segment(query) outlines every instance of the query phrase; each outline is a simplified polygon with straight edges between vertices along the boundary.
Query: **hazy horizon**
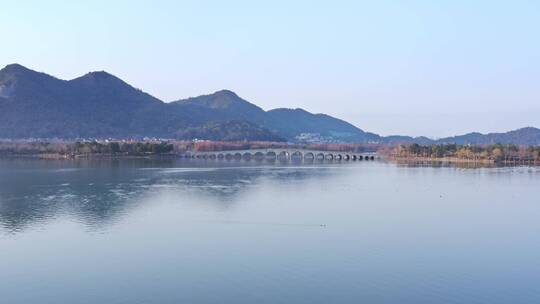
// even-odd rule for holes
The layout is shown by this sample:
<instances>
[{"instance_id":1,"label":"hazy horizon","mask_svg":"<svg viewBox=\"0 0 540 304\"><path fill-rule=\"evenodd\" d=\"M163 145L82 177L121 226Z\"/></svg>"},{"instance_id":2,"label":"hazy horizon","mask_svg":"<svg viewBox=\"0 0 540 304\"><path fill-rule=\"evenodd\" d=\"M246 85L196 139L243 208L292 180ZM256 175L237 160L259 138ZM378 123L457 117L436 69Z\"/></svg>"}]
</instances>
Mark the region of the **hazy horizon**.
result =
<instances>
[{"instance_id":1,"label":"hazy horizon","mask_svg":"<svg viewBox=\"0 0 540 304\"><path fill-rule=\"evenodd\" d=\"M0 50L0 66L15 63L64 79L72 79L91 71L104 70L166 102L228 89L266 110L279 107L302 108L315 113L325 113L345 120L366 131L384 135L422 135L437 138L473 132L502 132L529 126L540 127L540 91L537 86L540 75L540 43L536 31L540 26L540 4L524 2L506 3L481 1L476 3L456 2L449 4L414 2L403 4L388 2L313 4L309 2L274 2L270 5L236 2L183 2L163 1L150 5L133 1L74 3L66 1L4 3L0 16L0 26L5 29Z\"/></svg>"}]
</instances>

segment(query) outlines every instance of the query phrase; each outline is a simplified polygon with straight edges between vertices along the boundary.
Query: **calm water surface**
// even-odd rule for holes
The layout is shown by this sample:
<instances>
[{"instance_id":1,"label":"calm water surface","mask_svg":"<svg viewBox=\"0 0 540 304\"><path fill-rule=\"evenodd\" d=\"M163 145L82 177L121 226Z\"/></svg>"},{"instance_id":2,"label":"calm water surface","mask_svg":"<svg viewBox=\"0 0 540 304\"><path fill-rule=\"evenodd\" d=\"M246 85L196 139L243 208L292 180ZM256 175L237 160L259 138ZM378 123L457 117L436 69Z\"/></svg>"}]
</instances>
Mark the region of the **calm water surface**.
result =
<instances>
[{"instance_id":1,"label":"calm water surface","mask_svg":"<svg viewBox=\"0 0 540 304\"><path fill-rule=\"evenodd\" d=\"M132 160L89 162L74 162L2 160L0 164L0 303L336 303L540 303L540 168L500 168L476 169L408 167L382 162L307 164L269 164Z\"/></svg>"}]
</instances>

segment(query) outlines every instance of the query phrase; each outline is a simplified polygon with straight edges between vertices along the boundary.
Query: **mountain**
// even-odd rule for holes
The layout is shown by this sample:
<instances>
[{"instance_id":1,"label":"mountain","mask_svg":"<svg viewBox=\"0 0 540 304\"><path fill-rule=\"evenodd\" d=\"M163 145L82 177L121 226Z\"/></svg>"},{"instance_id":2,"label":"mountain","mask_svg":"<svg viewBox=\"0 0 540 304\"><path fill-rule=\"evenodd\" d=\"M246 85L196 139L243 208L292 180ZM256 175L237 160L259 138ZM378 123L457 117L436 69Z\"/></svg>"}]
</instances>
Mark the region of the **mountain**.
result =
<instances>
[{"instance_id":1,"label":"mountain","mask_svg":"<svg viewBox=\"0 0 540 304\"><path fill-rule=\"evenodd\" d=\"M366 132L347 122L324 114L314 114L302 109L292 109L282 108L266 111L242 98L232 91L223 90L210 94L166 103L132 86L115 76L103 71L93 72L71 80L62 80L49 75L31 70L19 64L11 64L0 70L0 138L132 138L155 137L164 138L230 140L261 140L317 143L321 142L378 143L388 144L409 143L429 144L444 143L471 144L495 144L540 145L540 130L532 126L504 133L491 133L487 134L473 133L435 140L424 137L394 136L382 137L376 134Z\"/></svg>"},{"instance_id":2,"label":"mountain","mask_svg":"<svg viewBox=\"0 0 540 304\"><path fill-rule=\"evenodd\" d=\"M246 121L235 121L217 122L209 122L201 126L191 127L178 131L175 137L179 139L192 139L203 138L208 140L225 141L241 141L245 140L252 141L269 141L276 142L285 141L285 139L256 124Z\"/></svg>"},{"instance_id":3,"label":"mountain","mask_svg":"<svg viewBox=\"0 0 540 304\"><path fill-rule=\"evenodd\" d=\"M407 144L416 143L421 145L444 144L456 144L465 145L469 144L474 145L506 144L510 144L527 146L540 145L540 129L532 127L523 128L503 133L492 133L484 134L476 132L469 133L462 135L437 139L432 139L425 137L395 136L391 136L381 137L381 142L387 144L393 145L398 144Z\"/></svg>"},{"instance_id":4,"label":"mountain","mask_svg":"<svg viewBox=\"0 0 540 304\"><path fill-rule=\"evenodd\" d=\"M206 117L206 119L214 121L244 120L255 124L259 124L290 141L299 141L310 138L326 141L335 142L363 142L376 141L380 140L378 135L367 133L347 122L324 114L313 114L302 109L287 109L283 108L266 111L255 105L241 98L233 92L228 90L221 90L212 94L199 96L173 102L172 104L184 109L189 108L194 108L205 109L198 114Z\"/></svg>"},{"instance_id":5,"label":"mountain","mask_svg":"<svg viewBox=\"0 0 540 304\"><path fill-rule=\"evenodd\" d=\"M14 138L29 137L62 137L67 138L112 136L116 137L151 134L154 129L142 120L136 120L146 112L150 112L164 106L163 102L131 86L114 76L104 72L94 72L69 81L61 80L43 73L36 72L19 65L15 64L0 70L0 94L4 99L0 106L0 137ZM165 111L158 111L162 114L166 115Z\"/></svg>"},{"instance_id":6,"label":"mountain","mask_svg":"<svg viewBox=\"0 0 540 304\"><path fill-rule=\"evenodd\" d=\"M238 120L259 121L265 118L265 111L259 107L241 98L234 92L227 90L221 90L211 94L199 96L173 102L175 104L181 107L198 107L202 109L209 110L212 114L214 119L226 121L227 120Z\"/></svg>"},{"instance_id":7,"label":"mountain","mask_svg":"<svg viewBox=\"0 0 540 304\"><path fill-rule=\"evenodd\" d=\"M346 142L362 142L379 141L380 137L378 135L367 133L351 124L342 120L330 116L325 114L313 114L301 109L289 109L281 108L268 111L265 120L261 123L268 128L288 138L297 138L302 135L311 134L317 134L322 138L330 141L334 140Z\"/></svg>"},{"instance_id":8,"label":"mountain","mask_svg":"<svg viewBox=\"0 0 540 304\"><path fill-rule=\"evenodd\" d=\"M436 141L438 143L473 144L480 145L494 144L498 143L505 144L527 145L540 145L540 129L532 127L527 127L503 133L493 133L483 134L475 132L453 137L442 138Z\"/></svg>"},{"instance_id":9,"label":"mountain","mask_svg":"<svg viewBox=\"0 0 540 304\"><path fill-rule=\"evenodd\" d=\"M423 136L417 137L406 136L396 135L390 135L392 136L381 137L381 142L392 145L401 144L405 144L416 143L422 145L428 145L436 143L435 140Z\"/></svg>"},{"instance_id":10,"label":"mountain","mask_svg":"<svg viewBox=\"0 0 540 304\"><path fill-rule=\"evenodd\" d=\"M363 131L349 123L339 119L323 114L313 114L302 109L290 109L282 108L265 111L259 107L241 98L233 92L228 90L222 90L211 94L199 96L173 102L175 104L182 107L199 107L207 110L208 119L225 121L232 120L244 120L261 125L291 140L295 139L302 134L317 134L318 136L330 139L353 142L354 141L378 140L379 139L376 135L372 136L368 135Z\"/></svg>"},{"instance_id":11,"label":"mountain","mask_svg":"<svg viewBox=\"0 0 540 304\"><path fill-rule=\"evenodd\" d=\"M0 138L119 138L138 137L185 138L190 134L195 137L216 139L217 134L228 139L247 138L255 140L284 139L291 141L298 141L307 134L321 140L335 142L366 142L377 136L367 133L344 121L322 114L313 114L303 110L278 109L267 112L228 90L223 90L210 94L166 103L132 86L115 76L103 71L93 72L71 80L62 80L49 75L31 70L17 64L11 64L0 70ZM217 127L226 128L219 132L215 132Z\"/></svg>"},{"instance_id":12,"label":"mountain","mask_svg":"<svg viewBox=\"0 0 540 304\"><path fill-rule=\"evenodd\" d=\"M0 103L0 137L23 137L32 133L36 137L50 133L54 134L65 126L69 127L70 123L69 118L71 110L70 104L61 97L64 93L68 91L68 85L66 81L60 80L43 73L38 73L16 64L6 66L6 67L0 71L0 95L3 99ZM46 127L48 130L42 130Z\"/></svg>"}]
</instances>

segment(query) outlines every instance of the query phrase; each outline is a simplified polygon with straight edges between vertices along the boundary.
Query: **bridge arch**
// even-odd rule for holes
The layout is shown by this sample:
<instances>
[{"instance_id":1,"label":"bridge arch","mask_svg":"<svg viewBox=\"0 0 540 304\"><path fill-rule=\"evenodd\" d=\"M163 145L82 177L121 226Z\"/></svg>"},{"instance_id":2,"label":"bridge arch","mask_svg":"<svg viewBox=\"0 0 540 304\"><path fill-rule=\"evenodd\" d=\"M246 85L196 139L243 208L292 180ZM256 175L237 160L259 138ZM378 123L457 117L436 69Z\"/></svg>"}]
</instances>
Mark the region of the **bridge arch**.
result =
<instances>
[{"instance_id":1,"label":"bridge arch","mask_svg":"<svg viewBox=\"0 0 540 304\"><path fill-rule=\"evenodd\" d=\"M260 161L264 160L265 156L264 153L263 153L259 151L260 152L256 152L253 156L253 157L256 161Z\"/></svg>"},{"instance_id":2,"label":"bridge arch","mask_svg":"<svg viewBox=\"0 0 540 304\"><path fill-rule=\"evenodd\" d=\"M276 152L272 151L270 151L266 153L266 159L269 160L275 160L277 159L277 155Z\"/></svg>"},{"instance_id":3,"label":"bridge arch","mask_svg":"<svg viewBox=\"0 0 540 304\"><path fill-rule=\"evenodd\" d=\"M291 160L301 160L303 159L303 155L302 152L298 151L296 151L291 154Z\"/></svg>"},{"instance_id":4,"label":"bridge arch","mask_svg":"<svg viewBox=\"0 0 540 304\"><path fill-rule=\"evenodd\" d=\"M326 160L333 160L334 159L333 154L329 153L327 153L325 157Z\"/></svg>"},{"instance_id":5,"label":"bridge arch","mask_svg":"<svg viewBox=\"0 0 540 304\"><path fill-rule=\"evenodd\" d=\"M288 160L290 156L288 152L286 151L282 151L278 154L277 158L281 161L285 161Z\"/></svg>"},{"instance_id":6,"label":"bridge arch","mask_svg":"<svg viewBox=\"0 0 540 304\"><path fill-rule=\"evenodd\" d=\"M325 157L324 153L317 153L316 155L316 159L320 161L322 161L326 158Z\"/></svg>"},{"instance_id":7,"label":"bridge arch","mask_svg":"<svg viewBox=\"0 0 540 304\"><path fill-rule=\"evenodd\" d=\"M238 152L234 154L234 159L237 160L241 160L242 158L242 154Z\"/></svg>"},{"instance_id":8,"label":"bridge arch","mask_svg":"<svg viewBox=\"0 0 540 304\"><path fill-rule=\"evenodd\" d=\"M250 152L246 152L242 155L242 159L248 161L250 161L252 158L252 154Z\"/></svg>"}]
</instances>

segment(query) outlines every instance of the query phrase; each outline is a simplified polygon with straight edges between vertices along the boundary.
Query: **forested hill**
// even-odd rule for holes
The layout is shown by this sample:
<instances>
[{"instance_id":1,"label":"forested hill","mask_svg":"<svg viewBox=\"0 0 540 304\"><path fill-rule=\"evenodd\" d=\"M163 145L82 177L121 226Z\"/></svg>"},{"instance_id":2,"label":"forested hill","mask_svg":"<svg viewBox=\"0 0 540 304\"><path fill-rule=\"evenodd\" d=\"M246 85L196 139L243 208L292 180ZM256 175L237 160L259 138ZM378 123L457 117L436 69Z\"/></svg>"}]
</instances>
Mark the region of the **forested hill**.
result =
<instances>
[{"instance_id":1,"label":"forested hill","mask_svg":"<svg viewBox=\"0 0 540 304\"><path fill-rule=\"evenodd\" d=\"M181 138L192 136L202 139L216 138L240 140L281 140L296 141L303 137L317 141L342 142L367 142L373 138L358 128L346 122L326 115L312 114L303 110L290 110L282 109L268 112L241 98L232 91L223 90L207 95L166 103L128 84L115 76L103 71L90 73L72 80L62 80L43 73L37 72L17 64L11 64L0 70L0 138L113 138L142 137ZM218 125L222 128L217 132Z\"/></svg>"},{"instance_id":2,"label":"forested hill","mask_svg":"<svg viewBox=\"0 0 540 304\"><path fill-rule=\"evenodd\" d=\"M333 142L371 142L380 140L379 136L368 133L345 121L323 114L314 114L302 109L289 109L283 108L266 111L255 105L243 99L233 92L228 90L223 90L210 94L177 101L172 103L182 109L200 109L200 114L208 120L214 121L243 120L259 125L291 141L306 140Z\"/></svg>"},{"instance_id":3,"label":"forested hill","mask_svg":"<svg viewBox=\"0 0 540 304\"><path fill-rule=\"evenodd\" d=\"M493 133L487 134L473 133L435 140L424 137L393 136L383 137L363 130L347 122L325 114L314 114L302 109L283 108L266 111L229 90L221 90L214 93L166 103L132 86L115 76L103 71L93 72L71 80L62 80L44 73L37 72L18 64L11 64L0 70L0 138L61 138L65 139L88 138L138 138L149 137L178 139L249 140L281 141L315 143L384 143L388 144L407 143L431 144L440 143L481 144L508 143L522 145L540 145L540 129L529 127L505 133Z\"/></svg>"},{"instance_id":4,"label":"forested hill","mask_svg":"<svg viewBox=\"0 0 540 304\"><path fill-rule=\"evenodd\" d=\"M540 129L532 127L523 128L503 133L490 133L486 134L476 133L471 133L459 136L444 138L437 140L438 143L474 144L489 145L499 143L508 143L520 145L526 145L531 146L536 145L540 145Z\"/></svg>"},{"instance_id":5,"label":"forested hill","mask_svg":"<svg viewBox=\"0 0 540 304\"><path fill-rule=\"evenodd\" d=\"M540 145L540 129L532 127L523 128L503 133L493 133L483 134L475 132L462 135L437 139L431 139L424 137L392 136L384 137L382 138L383 142L391 144L406 143L417 143L423 145L438 144L442 144L477 145L509 144L528 146L536 146Z\"/></svg>"}]
</instances>

